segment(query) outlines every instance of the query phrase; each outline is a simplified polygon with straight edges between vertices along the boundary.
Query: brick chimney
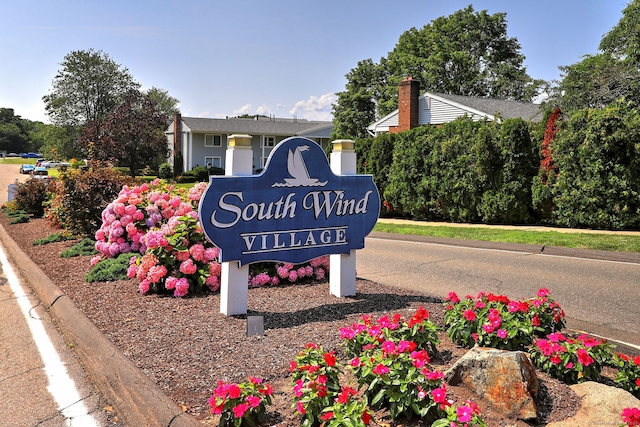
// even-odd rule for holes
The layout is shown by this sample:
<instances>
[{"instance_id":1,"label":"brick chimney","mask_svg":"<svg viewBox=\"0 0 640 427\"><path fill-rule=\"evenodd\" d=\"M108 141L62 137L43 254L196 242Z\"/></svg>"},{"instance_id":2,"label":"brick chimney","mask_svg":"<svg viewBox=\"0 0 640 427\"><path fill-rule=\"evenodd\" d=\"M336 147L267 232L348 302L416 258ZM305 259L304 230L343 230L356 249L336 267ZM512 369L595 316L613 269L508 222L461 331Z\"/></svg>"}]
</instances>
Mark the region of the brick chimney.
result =
<instances>
[{"instance_id":1,"label":"brick chimney","mask_svg":"<svg viewBox=\"0 0 640 427\"><path fill-rule=\"evenodd\" d=\"M391 133L396 133L411 129L419 125L419 111L418 107L419 89L419 81L415 80L411 77L408 77L399 83L398 92L398 126L389 128Z\"/></svg>"}]
</instances>

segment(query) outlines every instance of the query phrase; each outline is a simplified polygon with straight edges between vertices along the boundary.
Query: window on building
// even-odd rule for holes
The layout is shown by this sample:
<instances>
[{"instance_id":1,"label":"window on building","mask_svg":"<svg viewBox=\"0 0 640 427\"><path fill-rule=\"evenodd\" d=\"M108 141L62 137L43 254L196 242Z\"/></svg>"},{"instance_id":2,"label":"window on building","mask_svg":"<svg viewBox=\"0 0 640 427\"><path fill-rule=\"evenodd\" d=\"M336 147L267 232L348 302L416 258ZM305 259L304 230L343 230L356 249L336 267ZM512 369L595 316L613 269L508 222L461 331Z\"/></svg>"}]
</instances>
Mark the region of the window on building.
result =
<instances>
[{"instance_id":1,"label":"window on building","mask_svg":"<svg viewBox=\"0 0 640 427\"><path fill-rule=\"evenodd\" d=\"M222 168L222 164L221 157L217 156L206 156L205 159L205 166L210 167L215 167Z\"/></svg>"},{"instance_id":2,"label":"window on building","mask_svg":"<svg viewBox=\"0 0 640 427\"><path fill-rule=\"evenodd\" d=\"M262 139L262 147L267 148L271 148L275 146L275 137L273 136L263 136Z\"/></svg>"},{"instance_id":3,"label":"window on building","mask_svg":"<svg viewBox=\"0 0 640 427\"><path fill-rule=\"evenodd\" d=\"M221 135L213 134L205 134L204 146L207 147L221 147L222 145L222 137Z\"/></svg>"}]
</instances>

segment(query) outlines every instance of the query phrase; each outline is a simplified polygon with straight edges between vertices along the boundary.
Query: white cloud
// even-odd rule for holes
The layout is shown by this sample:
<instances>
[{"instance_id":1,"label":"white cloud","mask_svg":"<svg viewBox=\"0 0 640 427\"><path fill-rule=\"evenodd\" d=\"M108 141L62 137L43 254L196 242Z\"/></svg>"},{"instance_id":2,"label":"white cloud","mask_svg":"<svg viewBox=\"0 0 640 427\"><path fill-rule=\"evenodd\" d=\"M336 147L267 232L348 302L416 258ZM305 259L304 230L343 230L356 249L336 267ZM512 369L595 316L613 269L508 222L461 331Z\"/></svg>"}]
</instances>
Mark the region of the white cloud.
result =
<instances>
[{"instance_id":1,"label":"white cloud","mask_svg":"<svg viewBox=\"0 0 640 427\"><path fill-rule=\"evenodd\" d=\"M252 107L251 104L245 104L239 109L234 110L232 115L234 116L238 116L246 114L250 114L251 112Z\"/></svg>"},{"instance_id":2,"label":"white cloud","mask_svg":"<svg viewBox=\"0 0 640 427\"><path fill-rule=\"evenodd\" d=\"M268 116L268 115L272 114L272 109L268 106L265 104L262 105L256 109L256 114Z\"/></svg>"},{"instance_id":3,"label":"white cloud","mask_svg":"<svg viewBox=\"0 0 640 427\"><path fill-rule=\"evenodd\" d=\"M319 97L313 96L306 100L298 101L288 113L294 116L310 120L321 120L328 121L332 120L332 112L331 114L332 104L336 101L337 97L332 91Z\"/></svg>"}]
</instances>

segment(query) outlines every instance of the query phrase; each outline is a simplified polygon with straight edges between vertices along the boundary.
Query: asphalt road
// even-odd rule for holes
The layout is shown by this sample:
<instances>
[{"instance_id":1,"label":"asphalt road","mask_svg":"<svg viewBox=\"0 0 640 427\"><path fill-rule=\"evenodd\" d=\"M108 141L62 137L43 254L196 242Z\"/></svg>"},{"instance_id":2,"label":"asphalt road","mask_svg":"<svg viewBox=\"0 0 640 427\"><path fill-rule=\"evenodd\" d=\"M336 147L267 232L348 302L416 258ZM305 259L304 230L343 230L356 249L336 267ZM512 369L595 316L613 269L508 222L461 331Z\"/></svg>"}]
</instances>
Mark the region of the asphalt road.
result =
<instances>
[{"instance_id":1,"label":"asphalt road","mask_svg":"<svg viewBox=\"0 0 640 427\"><path fill-rule=\"evenodd\" d=\"M0 394L2 401L0 408L0 426L19 427L98 426L107 424L104 399L87 377L82 367L65 339L59 332L45 308L12 267L10 261L0 259ZM0 164L0 204L7 202L7 187L17 179L21 181L27 178L18 174L19 165Z\"/></svg>"},{"instance_id":2,"label":"asphalt road","mask_svg":"<svg viewBox=\"0 0 640 427\"><path fill-rule=\"evenodd\" d=\"M551 291L551 295L565 310L567 318L567 327L609 339L623 350L622 343L630 344L636 352L640 351L640 328L638 305L640 301L640 263L603 260L575 257L568 250L563 256L547 255L532 251L523 244L521 252L517 245L508 245L509 250L464 247L430 242L429 238L410 237L414 241L406 241L402 236L373 233L366 240L364 249L357 252L357 273L358 277L397 287L421 291L444 299L450 291L455 291L459 296L476 295L481 291L506 294L513 299L533 298L540 287L546 287Z\"/></svg>"}]
</instances>

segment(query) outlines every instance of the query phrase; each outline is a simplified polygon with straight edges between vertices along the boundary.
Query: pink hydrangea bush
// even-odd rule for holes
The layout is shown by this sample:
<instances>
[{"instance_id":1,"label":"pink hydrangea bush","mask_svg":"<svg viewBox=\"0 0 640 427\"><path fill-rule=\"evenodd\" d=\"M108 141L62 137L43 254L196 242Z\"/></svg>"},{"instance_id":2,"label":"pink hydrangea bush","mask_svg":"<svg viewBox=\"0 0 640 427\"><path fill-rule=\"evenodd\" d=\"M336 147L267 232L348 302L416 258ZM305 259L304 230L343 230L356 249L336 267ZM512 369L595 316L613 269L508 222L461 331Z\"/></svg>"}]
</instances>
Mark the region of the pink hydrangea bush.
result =
<instances>
[{"instance_id":1,"label":"pink hydrangea bush","mask_svg":"<svg viewBox=\"0 0 640 427\"><path fill-rule=\"evenodd\" d=\"M102 214L103 225L96 233L96 249L100 253L91 260L92 267L103 259L115 257L122 253L139 253L131 261L127 276L138 279L140 292L144 294L151 292L169 292L178 297L203 290L218 291L220 284L221 266L218 259L219 249L206 239L199 223L197 209L208 183L197 183L188 190L177 189L161 180L155 180L151 183L133 187L125 186L114 201L105 208ZM259 263L250 267L249 286L254 287L299 282L305 280L324 280L329 274L329 256L324 256L300 265L284 263Z\"/></svg>"},{"instance_id":2,"label":"pink hydrangea bush","mask_svg":"<svg viewBox=\"0 0 640 427\"><path fill-rule=\"evenodd\" d=\"M221 265L218 261L219 249L206 241L203 231L199 224L196 213L193 211L186 215L178 217L172 217L158 229L151 229L142 239L146 247L145 254L140 257L133 258L128 271L128 277L139 279L139 288L142 295L151 292L172 292L175 297L183 297L190 292L195 293L201 292L205 286L212 291L218 291L220 284Z\"/></svg>"},{"instance_id":3,"label":"pink hydrangea bush","mask_svg":"<svg viewBox=\"0 0 640 427\"><path fill-rule=\"evenodd\" d=\"M263 262L250 265L250 274L249 285L252 287L260 287L268 285L277 285L287 283L294 283L306 280L327 280L329 271L329 256L322 256L312 260L307 263L296 265L289 263L275 263Z\"/></svg>"}]
</instances>

